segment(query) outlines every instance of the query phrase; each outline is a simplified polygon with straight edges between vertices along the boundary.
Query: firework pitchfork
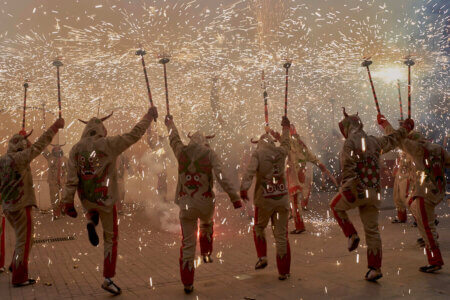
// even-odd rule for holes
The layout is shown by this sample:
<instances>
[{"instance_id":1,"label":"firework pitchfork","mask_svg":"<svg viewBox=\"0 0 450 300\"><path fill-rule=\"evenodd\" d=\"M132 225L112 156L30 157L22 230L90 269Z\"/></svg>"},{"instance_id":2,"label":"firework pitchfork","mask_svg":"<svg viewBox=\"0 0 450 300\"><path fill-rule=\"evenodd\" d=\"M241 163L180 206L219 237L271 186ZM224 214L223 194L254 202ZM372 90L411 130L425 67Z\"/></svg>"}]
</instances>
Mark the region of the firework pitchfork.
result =
<instances>
[{"instance_id":1,"label":"firework pitchfork","mask_svg":"<svg viewBox=\"0 0 450 300\"><path fill-rule=\"evenodd\" d=\"M57 70L57 80L58 98L58 104L59 118L63 117L62 116L61 103L61 98L60 81L60 67L64 65L63 64L59 59L55 59L53 62L53 66L55 66Z\"/></svg>"},{"instance_id":2,"label":"firework pitchfork","mask_svg":"<svg viewBox=\"0 0 450 300\"><path fill-rule=\"evenodd\" d=\"M373 95L376 107L378 114L382 114L381 113L378 101L375 90L371 75L369 67L372 63L369 56L369 58L364 58L364 60L361 65L362 67L366 67L367 69L368 74L370 83L371 85Z\"/></svg>"},{"instance_id":3,"label":"firework pitchfork","mask_svg":"<svg viewBox=\"0 0 450 300\"><path fill-rule=\"evenodd\" d=\"M165 92L166 101L166 105L167 115L170 115L169 101L168 90L167 76L166 65L170 61L169 56L163 55L162 55L160 60L159 61L163 66L164 74Z\"/></svg>"},{"instance_id":4,"label":"firework pitchfork","mask_svg":"<svg viewBox=\"0 0 450 300\"><path fill-rule=\"evenodd\" d=\"M148 95L149 100L151 107L154 107L152 96L150 88L146 67L144 59L144 55L146 55L146 51L142 49L139 50L135 52L137 53L134 54L141 56L141 60L143 68L145 78L147 87ZM155 120L156 122L156 117Z\"/></svg>"},{"instance_id":5,"label":"firework pitchfork","mask_svg":"<svg viewBox=\"0 0 450 300\"><path fill-rule=\"evenodd\" d=\"M266 89L265 74L263 69L262 72L262 87L264 91L263 92L264 103L264 107L265 125L267 131L269 127L268 104L268 94Z\"/></svg>"},{"instance_id":6,"label":"firework pitchfork","mask_svg":"<svg viewBox=\"0 0 450 300\"><path fill-rule=\"evenodd\" d=\"M283 66L286 70L285 81L286 82L285 89L285 97L284 114L286 118L287 116L288 96L288 83L289 73L289 69L291 66L292 62L291 60L287 60L283 65Z\"/></svg>"},{"instance_id":7,"label":"firework pitchfork","mask_svg":"<svg viewBox=\"0 0 450 300\"><path fill-rule=\"evenodd\" d=\"M26 115L26 106L27 94L27 90L29 86L29 85L26 79L24 85L23 83L24 89L24 93L23 110L22 127L22 131L20 132L27 132L25 131Z\"/></svg>"},{"instance_id":8,"label":"firework pitchfork","mask_svg":"<svg viewBox=\"0 0 450 300\"><path fill-rule=\"evenodd\" d=\"M411 55L408 55L405 59L404 64L408 66L408 118L411 118L411 66L412 66L416 63L411 59Z\"/></svg>"},{"instance_id":9,"label":"firework pitchfork","mask_svg":"<svg viewBox=\"0 0 450 300\"><path fill-rule=\"evenodd\" d=\"M400 80L397 80L397 84L398 94L400 109L400 116L402 121L404 120L403 113L402 102L400 86Z\"/></svg>"}]
</instances>

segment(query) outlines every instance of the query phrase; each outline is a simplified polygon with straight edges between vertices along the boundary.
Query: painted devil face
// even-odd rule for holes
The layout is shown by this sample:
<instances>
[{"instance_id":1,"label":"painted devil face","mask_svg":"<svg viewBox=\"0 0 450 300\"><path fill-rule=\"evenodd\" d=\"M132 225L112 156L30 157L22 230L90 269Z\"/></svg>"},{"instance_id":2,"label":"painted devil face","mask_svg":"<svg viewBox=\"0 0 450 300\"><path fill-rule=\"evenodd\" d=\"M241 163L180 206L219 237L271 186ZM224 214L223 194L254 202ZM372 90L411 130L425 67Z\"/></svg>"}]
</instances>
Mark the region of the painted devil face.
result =
<instances>
[{"instance_id":1,"label":"painted devil face","mask_svg":"<svg viewBox=\"0 0 450 300\"><path fill-rule=\"evenodd\" d=\"M80 172L82 179L86 180L90 180L94 178L95 176L95 171L100 165L100 160L101 154L97 153L94 151L90 153L80 153L79 157L78 158L78 163L80 170Z\"/></svg>"},{"instance_id":2,"label":"painted devil face","mask_svg":"<svg viewBox=\"0 0 450 300\"><path fill-rule=\"evenodd\" d=\"M191 191L191 196L192 198L202 185L202 184L200 181L201 175L200 173L196 173L186 172L185 175L185 181L184 185L187 189Z\"/></svg>"}]
</instances>

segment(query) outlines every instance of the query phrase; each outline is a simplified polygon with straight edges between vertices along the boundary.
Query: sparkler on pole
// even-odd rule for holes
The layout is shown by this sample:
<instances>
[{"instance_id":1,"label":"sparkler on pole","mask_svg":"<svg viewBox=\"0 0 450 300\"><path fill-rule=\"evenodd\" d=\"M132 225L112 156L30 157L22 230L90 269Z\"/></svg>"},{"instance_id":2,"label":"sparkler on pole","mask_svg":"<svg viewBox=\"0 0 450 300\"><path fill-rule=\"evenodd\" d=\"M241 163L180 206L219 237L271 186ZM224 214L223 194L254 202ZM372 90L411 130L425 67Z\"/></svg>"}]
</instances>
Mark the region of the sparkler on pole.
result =
<instances>
[{"instance_id":1,"label":"sparkler on pole","mask_svg":"<svg viewBox=\"0 0 450 300\"><path fill-rule=\"evenodd\" d=\"M416 63L411 59L411 55L408 55L405 59L404 64L408 66L408 117L410 120L411 116L411 66L412 66Z\"/></svg>"},{"instance_id":2,"label":"sparkler on pole","mask_svg":"<svg viewBox=\"0 0 450 300\"><path fill-rule=\"evenodd\" d=\"M170 60L168 56L164 56L164 54L159 61L163 66L164 74L165 89L166 105L167 115L170 115L169 101L168 92L167 73L166 69L166 65Z\"/></svg>"},{"instance_id":3,"label":"sparkler on pole","mask_svg":"<svg viewBox=\"0 0 450 300\"><path fill-rule=\"evenodd\" d=\"M288 60L284 63L283 67L286 69L286 73L285 78L286 82L285 89L285 100L284 113L285 117L287 117L287 113L288 97L288 86L289 70L290 66L291 68L292 61Z\"/></svg>"},{"instance_id":4,"label":"sparkler on pole","mask_svg":"<svg viewBox=\"0 0 450 300\"><path fill-rule=\"evenodd\" d=\"M149 101L152 108L154 106L151 93L150 86L147 73L144 57L145 54L146 56L146 51L142 49L139 50L135 52L137 53L134 54L141 56L141 60L145 77L148 94ZM156 119L155 117L155 121L156 123Z\"/></svg>"},{"instance_id":5,"label":"sparkler on pole","mask_svg":"<svg viewBox=\"0 0 450 300\"><path fill-rule=\"evenodd\" d=\"M398 97L399 99L400 113L401 121L405 120L404 119L403 114L402 102L400 86L400 80L397 80Z\"/></svg>"},{"instance_id":6,"label":"sparkler on pole","mask_svg":"<svg viewBox=\"0 0 450 300\"><path fill-rule=\"evenodd\" d=\"M26 106L27 94L27 90L29 86L29 85L26 79L24 85L24 95L23 110L22 127L22 128L21 132L26 133L25 129L26 117Z\"/></svg>"},{"instance_id":7,"label":"sparkler on pole","mask_svg":"<svg viewBox=\"0 0 450 300\"><path fill-rule=\"evenodd\" d=\"M62 116L61 107L61 99L60 82L60 67L64 65L63 64L59 59L55 59L53 62L53 66L55 66L57 70L57 80L58 98L58 104L59 118L63 117Z\"/></svg>"},{"instance_id":8,"label":"sparkler on pole","mask_svg":"<svg viewBox=\"0 0 450 300\"><path fill-rule=\"evenodd\" d=\"M266 89L265 74L263 69L262 72L262 87L264 91L263 90L264 106L265 124L265 130L268 131L269 129L269 125L268 106L268 94Z\"/></svg>"},{"instance_id":9,"label":"sparkler on pole","mask_svg":"<svg viewBox=\"0 0 450 300\"><path fill-rule=\"evenodd\" d=\"M362 67L366 67L367 69L368 74L370 83L371 85L373 95L376 107L378 114L382 114L381 113L378 101L375 90L371 75L369 67L372 63L369 56L369 58L364 58L364 60L361 65Z\"/></svg>"}]
</instances>

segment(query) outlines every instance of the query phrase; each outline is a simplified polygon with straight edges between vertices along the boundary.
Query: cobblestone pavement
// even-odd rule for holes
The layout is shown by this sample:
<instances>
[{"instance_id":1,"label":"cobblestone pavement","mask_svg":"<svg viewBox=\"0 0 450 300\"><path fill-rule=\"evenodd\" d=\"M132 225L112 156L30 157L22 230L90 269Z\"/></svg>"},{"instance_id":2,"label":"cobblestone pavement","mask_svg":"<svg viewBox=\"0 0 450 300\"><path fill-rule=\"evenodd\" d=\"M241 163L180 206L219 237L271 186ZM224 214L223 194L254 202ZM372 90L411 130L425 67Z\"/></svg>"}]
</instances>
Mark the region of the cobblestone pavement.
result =
<instances>
[{"instance_id":1,"label":"cobblestone pavement","mask_svg":"<svg viewBox=\"0 0 450 300\"><path fill-rule=\"evenodd\" d=\"M128 208L127 213L120 217L119 232L119 254L115 281L123 290L122 298L173 299L267 299L392 298L450 299L450 272L447 266L438 274L425 274L418 272L418 267L427 263L424 251L415 245L419 232L408 224L390 224L390 218L394 215L392 201L386 200L383 205L380 217L380 226L383 242L383 278L377 283L365 282L366 263L365 244L361 243L356 252L350 253L345 249L347 241L330 215L327 204L333 194L321 193L312 196L310 209L304 213L308 232L296 236L290 235L292 257L291 278L285 282L278 281L275 260L275 247L268 227L268 249L269 265L265 270L255 271L256 256L250 226L251 220L233 208L229 200L219 197L215 220L214 264L200 264L196 271L195 292L191 295L184 295L179 278L178 260L180 240L175 208L169 205L162 206L173 210L170 214L164 213L160 206ZM0 299L53 299L74 298L78 299L107 298L112 297L100 288L102 280L103 246L95 248L88 243L84 218L72 219L67 217L52 222L49 214L41 214L35 211L35 244L31 252L30 275L39 281L33 287L11 288L9 272L0 274ZM450 260L450 207L442 203L438 208L440 242L445 263ZM7 224L6 235L6 262L10 261L13 250L14 237L11 228ZM362 223L354 210L350 215L362 237ZM66 238L73 235L74 240L49 241L45 239Z\"/></svg>"}]
</instances>

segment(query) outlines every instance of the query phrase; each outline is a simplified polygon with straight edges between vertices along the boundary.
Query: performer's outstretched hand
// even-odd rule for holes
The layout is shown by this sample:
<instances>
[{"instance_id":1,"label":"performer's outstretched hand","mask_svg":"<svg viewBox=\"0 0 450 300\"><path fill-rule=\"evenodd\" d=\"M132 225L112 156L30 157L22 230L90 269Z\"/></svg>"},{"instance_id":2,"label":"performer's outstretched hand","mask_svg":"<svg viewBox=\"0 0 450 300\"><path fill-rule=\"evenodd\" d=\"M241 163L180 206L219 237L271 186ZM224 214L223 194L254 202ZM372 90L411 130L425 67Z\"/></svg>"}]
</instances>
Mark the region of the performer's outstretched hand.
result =
<instances>
[{"instance_id":1,"label":"performer's outstretched hand","mask_svg":"<svg viewBox=\"0 0 450 300\"><path fill-rule=\"evenodd\" d=\"M407 119L403 122L402 127L406 129L408 133L414 129L414 125L415 125L413 120L410 118Z\"/></svg>"},{"instance_id":2,"label":"performer's outstretched hand","mask_svg":"<svg viewBox=\"0 0 450 300\"><path fill-rule=\"evenodd\" d=\"M290 123L289 119L285 116L283 116L282 119L281 126L284 127L289 127L290 129Z\"/></svg>"},{"instance_id":3,"label":"performer's outstretched hand","mask_svg":"<svg viewBox=\"0 0 450 300\"><path fill-rule=\"evenodd\" d=\"M377 117L377 123L384 129L389 125L391 124L387 121L387 120L384 115L380 114L378 114Z\"/></svg>"},{"instance_id":4,"label":"performer's outstretched hand","mask_svg":"<svg viewBox=\"0 0 450 300\"><path fill-rule=\"evenodd\" d=\"M282 138L281 137L280 133L275 131L271 129L270 132L270 133L273 137L273 138L278 141Z\"/></svg>"},{"instance_id":5,"label":"performer's outstretched hand","mask_svg":"<svg viewBox=\"0 0 450 300\"><path fill-rule=\"evenodd\" d=\"M58 130L63 129L65 125L65 120L62 118L57 119L51 126L51 128L54 132L58 132Z\"/></svg>"},{"instance_id":6,"label":"performer's outstretched hand","mask_svg":"<svg viewBox=\"0 0 450 300\"><path fill-rule=\"evenodd\" d=\"M173 124L173 116L171 115L166 115L165 120L165 124L167 127L172 124Z\"/></svg>"},{"instance_id":7,"label":"performer's outstretched hand","mask_svg":"<svg viewBox=\"0 0 450 300\"><path fill-rule=\"evenodd\" d=\"M150 107L146 115L145 114L145 118L156 121L156 120L158 117L158 112L156 107L155 106L151 106L153 107Z\"/></svg>"},{"instance_id":8,"label":"performer's outstretched hand","mask_svg":"<svg viewBox=\"0 0 450 300\"><path fill-rule=\"evenodd\" d=\"M62 205L62 213L67 215L73 218L76 218L77 216L78 215L73 203L65 203L63 204Z\"/></svg>"}]
</instances>

